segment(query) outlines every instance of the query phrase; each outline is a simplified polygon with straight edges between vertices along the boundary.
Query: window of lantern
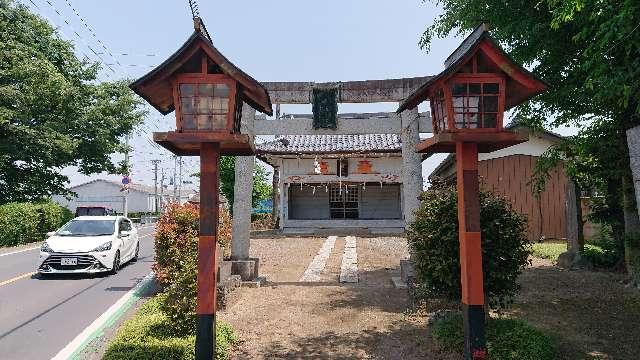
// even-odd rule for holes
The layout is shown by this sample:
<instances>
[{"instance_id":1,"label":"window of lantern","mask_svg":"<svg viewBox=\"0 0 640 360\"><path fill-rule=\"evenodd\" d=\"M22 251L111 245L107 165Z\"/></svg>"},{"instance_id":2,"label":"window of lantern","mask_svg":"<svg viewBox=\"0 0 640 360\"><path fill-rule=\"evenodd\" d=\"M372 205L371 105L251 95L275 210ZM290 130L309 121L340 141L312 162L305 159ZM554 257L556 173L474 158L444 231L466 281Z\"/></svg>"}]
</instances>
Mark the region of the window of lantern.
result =
<instances>
[{"instance_id":1,"label":"window of lantern","mask_svg":"<svg viewBox=\"0 0 640 360\"><path fill-rule=\"evenodd\" d=\"M502 128L502 118L504 106L504 81L499 78L475 78L467 80L463 79L453 79L450 85L454 125L456 129L498 129Z\"/></svg>"},{"instance_id":2,"label":"window of lantern","mask_svg":"<svg viewBox=\"0 0 640 360\"><path fill-rule=\"evenodd\" d=\"M448 129L448 113L446 105L444 92L442 88L437 90L431 100L432 113L434 126L434 132L438 133Z\"/></svg>"},{"instance_id":3,"label":"window of lantern","mask_svg":"<svg viewBox=\"0 0 640 360\"><path fill-rule=\"evenodd\" d=\"M191 76L181 76L177 81L176 96L179 100L179 107L176 112L177 120L177 126L180 131L233 131L233 123L235 116L235 82L221 75Z\"/></svg>"}]
</instances>

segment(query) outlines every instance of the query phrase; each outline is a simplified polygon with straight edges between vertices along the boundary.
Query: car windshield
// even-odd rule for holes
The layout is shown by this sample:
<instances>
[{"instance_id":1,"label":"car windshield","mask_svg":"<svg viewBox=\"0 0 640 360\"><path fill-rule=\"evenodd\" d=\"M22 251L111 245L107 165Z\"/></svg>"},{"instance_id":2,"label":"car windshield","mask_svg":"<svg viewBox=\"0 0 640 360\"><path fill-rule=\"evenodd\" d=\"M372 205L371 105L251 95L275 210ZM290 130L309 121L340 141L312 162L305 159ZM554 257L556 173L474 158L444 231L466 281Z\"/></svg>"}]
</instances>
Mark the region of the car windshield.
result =
<instances>
[{"instance_id":1,"label":"car windshield","mask_svg":"<svg viewBox=\"0 0 640 360\"><path fill-rule=\"evenodd\" d=\"M61 236L88 236L111 235L115 232L115 220L72 220L60 229L57 234Z\"/></svg>"}]
</instances>

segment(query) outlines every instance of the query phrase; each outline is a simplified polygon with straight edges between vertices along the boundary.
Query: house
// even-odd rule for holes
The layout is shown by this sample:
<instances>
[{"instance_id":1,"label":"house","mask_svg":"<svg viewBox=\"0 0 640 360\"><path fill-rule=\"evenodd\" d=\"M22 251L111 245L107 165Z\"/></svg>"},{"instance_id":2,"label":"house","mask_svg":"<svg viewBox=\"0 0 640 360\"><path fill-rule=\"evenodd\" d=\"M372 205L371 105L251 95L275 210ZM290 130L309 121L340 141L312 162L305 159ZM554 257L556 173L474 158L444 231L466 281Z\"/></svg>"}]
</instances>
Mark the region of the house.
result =
<instances>
[{"instance_id":1,"label":"house","mask_svg":"<svg viewBox=\"0 0 640 360\"><path fill-rule=\"evenodd\" d=\"M274 189L276 194L274 204L278 218L279 228L284 232L313 233L323 229L357 229L375 233L404 231L402 191L402 148L399 134L364 134L360 135L286 135L256 146L257 157L274 167Z\"/></svg>"},{"instance_id":2,"label":"house","mask_svg":"<svg viewBox=\"0 0 640 360\"><path fill-rule=\"evenodd\" d=\"M57 195L53 197L53 201L63 206L69 208L73 213L78 206L103 206L108 207L114 210L118 213L123 213L125 192L123 191L123 185L118 182L104 179L97 179L71 187L67 189L77 195L68 199L62 195ZM154 200L155 194L155 187L134 183L129 185L129 191L127 199L128 213L141 212L156 212L156 205ZM163 191L159 185L158 190L158 196L161 201L161 205L173 200L173 191L169 190ZM193 191L183 189L179 196L180 202L183 203L188 200Z\"/></svg>"},{"instance_id":3,"label":"house","mask_svg":"<svg viewBox=\"0 0 640 360\"><path fill-rule=\"evenodd\" d=\"M542 239L563 239L567 237L566 213L567 187L569 180L561 167L554 169L551 173L544 190L539 197L534 196L530 183L537 159L551 146L562 140L561 136L548 131L532 132L529 128L522 126L509 126L510 130L527 135L529 139L523 143L492 152L479 154L478 163L478 170L481 188L503 195L511 201L515 210L527 216L529 224L528 237L530 241L536 241ZM432 173L429 177L430 182L437 178L454 181L456 175L455 162L455 156L449 155Z\"/></svg>"}]
</instances>

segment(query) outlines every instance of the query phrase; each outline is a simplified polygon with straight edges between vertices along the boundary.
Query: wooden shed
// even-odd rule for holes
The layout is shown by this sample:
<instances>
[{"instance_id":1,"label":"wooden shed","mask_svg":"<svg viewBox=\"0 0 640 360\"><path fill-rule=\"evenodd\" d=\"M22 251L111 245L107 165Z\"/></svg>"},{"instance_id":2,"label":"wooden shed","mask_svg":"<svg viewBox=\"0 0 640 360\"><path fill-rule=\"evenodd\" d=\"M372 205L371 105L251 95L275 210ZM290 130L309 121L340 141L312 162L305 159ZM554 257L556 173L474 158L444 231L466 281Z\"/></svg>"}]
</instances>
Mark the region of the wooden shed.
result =
<instances>
[{"instance_id":1,"label":"wooden shed","mask_svg":"<svg viewBox=\"0 0 640 360\"><path fill-rule=\"evenodd\" d=\"M529 128L517 126L510 130L529 136L529 140L523 143L493 152L479 155L478 171L482 188L504 196L511 200L515 210L527 216L529 224L528 237L529 241L537 241L541 239L566 239L567 233L566 226L566 195L568 179L565 173L561 167L554 170L548 180L545 190L539 198L533 195L530 183L537 158L551 146L561 140L562 136L549 132L531 132ZM429 176L430 181L437 177L444 179L455 179L455 157L450 154Z\"/></svg>"}]
</instances>

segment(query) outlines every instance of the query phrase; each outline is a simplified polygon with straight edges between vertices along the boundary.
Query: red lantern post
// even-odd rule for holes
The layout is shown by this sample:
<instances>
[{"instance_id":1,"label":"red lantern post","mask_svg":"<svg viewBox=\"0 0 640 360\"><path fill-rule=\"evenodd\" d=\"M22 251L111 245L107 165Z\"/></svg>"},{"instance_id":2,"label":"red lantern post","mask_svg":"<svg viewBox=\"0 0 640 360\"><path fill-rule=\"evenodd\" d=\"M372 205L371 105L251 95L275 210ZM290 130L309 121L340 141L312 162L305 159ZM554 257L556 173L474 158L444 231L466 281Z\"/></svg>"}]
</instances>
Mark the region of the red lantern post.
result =
<instances>
[{"instance_id":1,"label":"red lantern post","mask_svg":"<svg viewBox=\"0 0 640 360\"><path fill-rule=\"evenodd\" d=\"M182 156L200 156L200 229L198 247L196 356L197 360L210 360L215 358L215 326L217 265L216 258L219 200L219 160L221 155L252 155L255 151L251 136L239 133L244 102L267 115L272 115L272 105L266 89L259 83L234 65L217 50L206 33L202 31L202 21L198 18L194 18L195 31L180 49L155 69L129 86L164 115L176 110L176 131L154 133L154 140L174 154Z\"/></svg>"},{"instance_id":2,"label":"red lantern post","mask_svg":"<svg viewBox=\"0 0 640 360\"><path fill-rule=\"evenodd\" d=\"M487 355L485 341L485 302L481 238L478 168L478 153L494 151L526 141L526 137L504 130L503 123L504 111L544 91L547 86L524 68L512 61L496 42L491 37L483 23L445 60L445 70L432 78L401 103L398 112L413 108L426 99L430 101L434 136L423 141L416 146L416 151L426 154L456 152L456 164L461 282L465 340L464 359L485 359Z\"/></svg>"}]
</instances>

